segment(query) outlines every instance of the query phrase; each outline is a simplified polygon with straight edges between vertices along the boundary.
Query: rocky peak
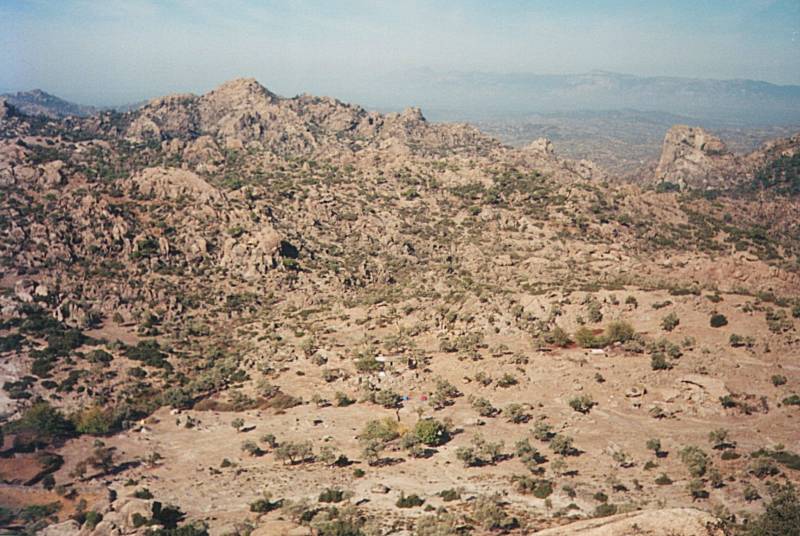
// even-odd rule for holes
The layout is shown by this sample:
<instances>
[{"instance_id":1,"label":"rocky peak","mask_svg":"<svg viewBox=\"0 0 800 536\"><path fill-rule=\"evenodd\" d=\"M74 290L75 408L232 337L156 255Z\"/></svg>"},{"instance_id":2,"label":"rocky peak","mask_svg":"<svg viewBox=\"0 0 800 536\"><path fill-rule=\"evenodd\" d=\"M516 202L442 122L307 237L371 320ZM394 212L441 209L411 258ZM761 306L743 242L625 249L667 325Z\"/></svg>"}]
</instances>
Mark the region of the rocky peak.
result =
<instances>
[{"instance_id":1,"label":"rocky peak","mask_svg":"<svg viewBox=\"0 0 800 536\"><path fill-rule=\"evenodd\" d=\"M701 152L709 156L723 155L729 152L723 141L699 127L694 127L683 125L674 125L667 133L665 139L665 145L669 145L675 147L685 147L689 150Z\"/></svg>"},{"instance_id":2,"label":"rocky peak","mask_svg":"<svg viewBox=\"0 0 800 536\"><path fill-rule=\"evenodd\" d=\"M202 99L206 101L215 102L231 107L245 105L258 105L265 102L270 103L278 102L279 97L270 91L253 78L239 78L225 82L213 90L203 95Z\"/></svg>"},{"instance_id":3,"label":"rocky peak","mask_svg":"<svg viewBox=\"0 0 800 536\"><path fill-rule=\"evenodd\" d=\"M731 153L720 139L700 128L681 125L671 127L665 136L661 156L655 174L656 183L669 182L685 187L697 188L718 187L722 186L736 174L738 165L737 158Z\"/></svg>"},{"instance_id":4,"label":"rocky peak","mask_svg":"<svg viewBox=\"0 0 800 536\"><path fill-rule=\"evenodd\" d=\"M544 155L554 155L555 153L553 143L549 139L541 137L535 140L525 146L523 150L527 152Z\"/></svg>"},{"instance_id":5,"label":"rocky peak","mask_svg":"<svg viewBox=\"0 0 800 536\"><path fill-rule=\"evenodd\" d=\"M416 107L408 107L401 112L399 117L401 121L417 123L418 122L427 122L420 108Z\"/></svg>"}]
</instances>

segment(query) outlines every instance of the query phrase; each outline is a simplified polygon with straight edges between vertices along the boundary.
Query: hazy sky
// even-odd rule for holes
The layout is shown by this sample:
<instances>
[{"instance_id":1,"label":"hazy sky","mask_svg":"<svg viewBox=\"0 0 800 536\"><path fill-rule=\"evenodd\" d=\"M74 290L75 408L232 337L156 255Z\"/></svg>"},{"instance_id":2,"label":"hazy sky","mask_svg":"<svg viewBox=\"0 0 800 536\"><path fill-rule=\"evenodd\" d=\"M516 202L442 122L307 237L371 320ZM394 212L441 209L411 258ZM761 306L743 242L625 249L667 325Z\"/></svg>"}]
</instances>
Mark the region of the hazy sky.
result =
<instances>
[{"instance_id":1,"label":"hazy sky","mask_svg":"<svg viewBox=\"0 0 800 536\"><path fill-rule=\"evenodd\" d=\"M600 69L634 74L722 78L752 78L783 84L800 84L800 0L463 0L459 1L391 0L298 0L281 2L266 0L0 0L0 91L41 88L74 101L93 104L119 104L177 91L203 92L234 76L253 76L275 92L290 96L304 91L347 97L362 80L410 68L429 67L438 70L505 72L570 73Z\"/></svg>"}]
</instances>

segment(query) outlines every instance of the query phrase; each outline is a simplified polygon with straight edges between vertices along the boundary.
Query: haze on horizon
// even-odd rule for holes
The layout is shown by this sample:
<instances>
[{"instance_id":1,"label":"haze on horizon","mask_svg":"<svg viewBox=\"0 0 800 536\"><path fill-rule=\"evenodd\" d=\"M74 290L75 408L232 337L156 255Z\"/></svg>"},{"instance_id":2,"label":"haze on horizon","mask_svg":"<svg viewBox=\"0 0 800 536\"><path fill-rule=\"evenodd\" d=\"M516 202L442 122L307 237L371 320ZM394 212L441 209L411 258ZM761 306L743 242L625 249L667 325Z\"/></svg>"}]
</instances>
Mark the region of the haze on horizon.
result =
<instances>
[{"instance_id":1,"label":"haze on horizon","mask_svg":"<svg viewBox=\"0 0 800 536\"><path fill-rule=\"evenodd\" d=\"M174 92L203 92L230 78L252 76L280 95L292 95L305 92L358 100L366 104L392 101L391 84L380 83L407 71L514 73L580 73L598 69L639 75L763 80L778 84L800 84L800 3L795 0L678 0L662 3L627 0L602 0L591 5L577 0L558 2L511 0L485 3L474 0L455 2L420 0L393 3L387 0L295 1L208 0L201 4L187 0L65 0L59 3L42 0L7 0L0 4L0 92L40 88L77 103L99 105L120 105Z\"/></svg>"}]
</instances>

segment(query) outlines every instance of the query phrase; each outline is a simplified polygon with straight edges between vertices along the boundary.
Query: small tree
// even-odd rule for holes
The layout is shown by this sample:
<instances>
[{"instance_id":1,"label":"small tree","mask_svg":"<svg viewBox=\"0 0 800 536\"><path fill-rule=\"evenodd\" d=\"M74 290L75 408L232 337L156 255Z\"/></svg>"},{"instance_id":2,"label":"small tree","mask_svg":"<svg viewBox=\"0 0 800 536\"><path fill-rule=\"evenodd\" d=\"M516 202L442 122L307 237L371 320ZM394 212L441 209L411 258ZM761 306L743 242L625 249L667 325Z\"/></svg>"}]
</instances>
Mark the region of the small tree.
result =
<instances>
[{"instance_id":1,"label":"small tree","mask_svg":"<svg viewBox=\"0 0 800 536\"><path fill-rule=\"evenodd\" d=\"M434 419L422 419L417 422L414 429L414 435L423 443L428 446L438 446L447 442L450 437L446 426L440 422Z\"/></svg>"},{"instance_id":2,"label":"small tree","mask_svg":"<svg viewBox=\"0 0 800 536\"><path fill-rule=\"evenodd\" d=\"M729 431L723 428L719 428L709 432L708 438L713 448L718 450L722 449L726 449L735 446L735 444L730 442L728 438L729 436Z\"/></svg>"},{"instance_id":3,"label":"small tree","mask_svg":"<svg viewBox=\"0 0 800 536\"><path fill-rule=\"evenodd\" d=\"M681 460L686 466L690 474L694 477L702 477L707 471L710 461L707 454L699 448L695 446L687 446L682 449L679 454Z\"/></svg>"},{"instance_id":4,"label":"small tree","mask_svg":"<svg viewBox=\"0 0 800 536\"><path fill-rule=\"evenodd\" d=\"M714 328L722 327L728 324L728 321L724 314L713 314L710 318L710 326Z\"/></svg>"},{"instance_id":5,"label":"small tree","mask_svg":"<svg viewBox=\"0 0 800 536\"><path fill-rule=\"evenodd\" d=\"M245 440L241 446L241 450L252 456L262 456L263 452L254 441L250 440Z\"/></svg>"}]
</instances>

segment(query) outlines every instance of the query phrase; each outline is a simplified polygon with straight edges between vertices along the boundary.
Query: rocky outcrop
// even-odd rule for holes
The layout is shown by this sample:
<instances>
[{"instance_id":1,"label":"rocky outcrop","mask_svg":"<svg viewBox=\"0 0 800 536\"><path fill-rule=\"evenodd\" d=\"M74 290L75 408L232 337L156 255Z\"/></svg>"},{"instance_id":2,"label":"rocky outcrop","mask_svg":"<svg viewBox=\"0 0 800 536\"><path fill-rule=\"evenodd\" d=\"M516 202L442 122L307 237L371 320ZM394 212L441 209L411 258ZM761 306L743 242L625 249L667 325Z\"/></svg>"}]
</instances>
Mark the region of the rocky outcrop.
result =
<instances>
[{"instance_id":1,"label":"rocky outcrop","mask_svg":"<svg viewBox=\"0 0 800 536\"><path fill-rule=\"evenodd\" d=\"M169 168L148 168L132 178L132 182L141 194L162 199L173 199L185 198L196 201L218 201L223 197L219 191L193 172L181 169Z\"/></svg>"},{"instance_id":2,"label":"rocky outcrop","mask_svg":"<svg viewBox=\"0 0 800 536\"><path fill-rule=\"evenodd\" d=\"M725 532L721 527L721 521L707 512L691 508L675 508L669 509L633 512L576 522L560 527L543 530L535 533L538 536L630 536L646 534L650 536L724 536Z\"/></svg>"},{"instance_id":3,"label":"rocky outcrop","mask_svg":"<svg viewBox=\"0 0 800 536\"><path fill-rule=\"evenodd\" d=\"M676 125L669 130L665 137L660 159L654 173L655 184L670 183L678 185L682 189L727 189L734 188L753 180L762 168L780 157L793 155L800 151L800 134L788 138L769 141L756 150L746 155L738 155L731 152L722 140L700 128L681 125Z\"/></svg>"},{"instance_id":4,"label":"rocky outcrop","mask_svg":"<svg viewBox=\"0 0 800 536\"><path fill-rule=\"evenodd\" d=\"M672 127L665 136L662 152L655 174L655 182L660 183L667 182L679 185L682 188L700 189L725 187L728 182L735 181L741 170L739 159L731 153L720 139L697 127L678 125Z\"/></svg>"},{"instance_id":5,"label":"rocky outcrop","mask_svg":"<svg viewBox=\"0 0 800 536\"><path fill-rule=\"evenodd\" d=\"M0 120L4 119L12 113L12 109L5 99L0 98Z\"/></svg>"}]
</instances>

